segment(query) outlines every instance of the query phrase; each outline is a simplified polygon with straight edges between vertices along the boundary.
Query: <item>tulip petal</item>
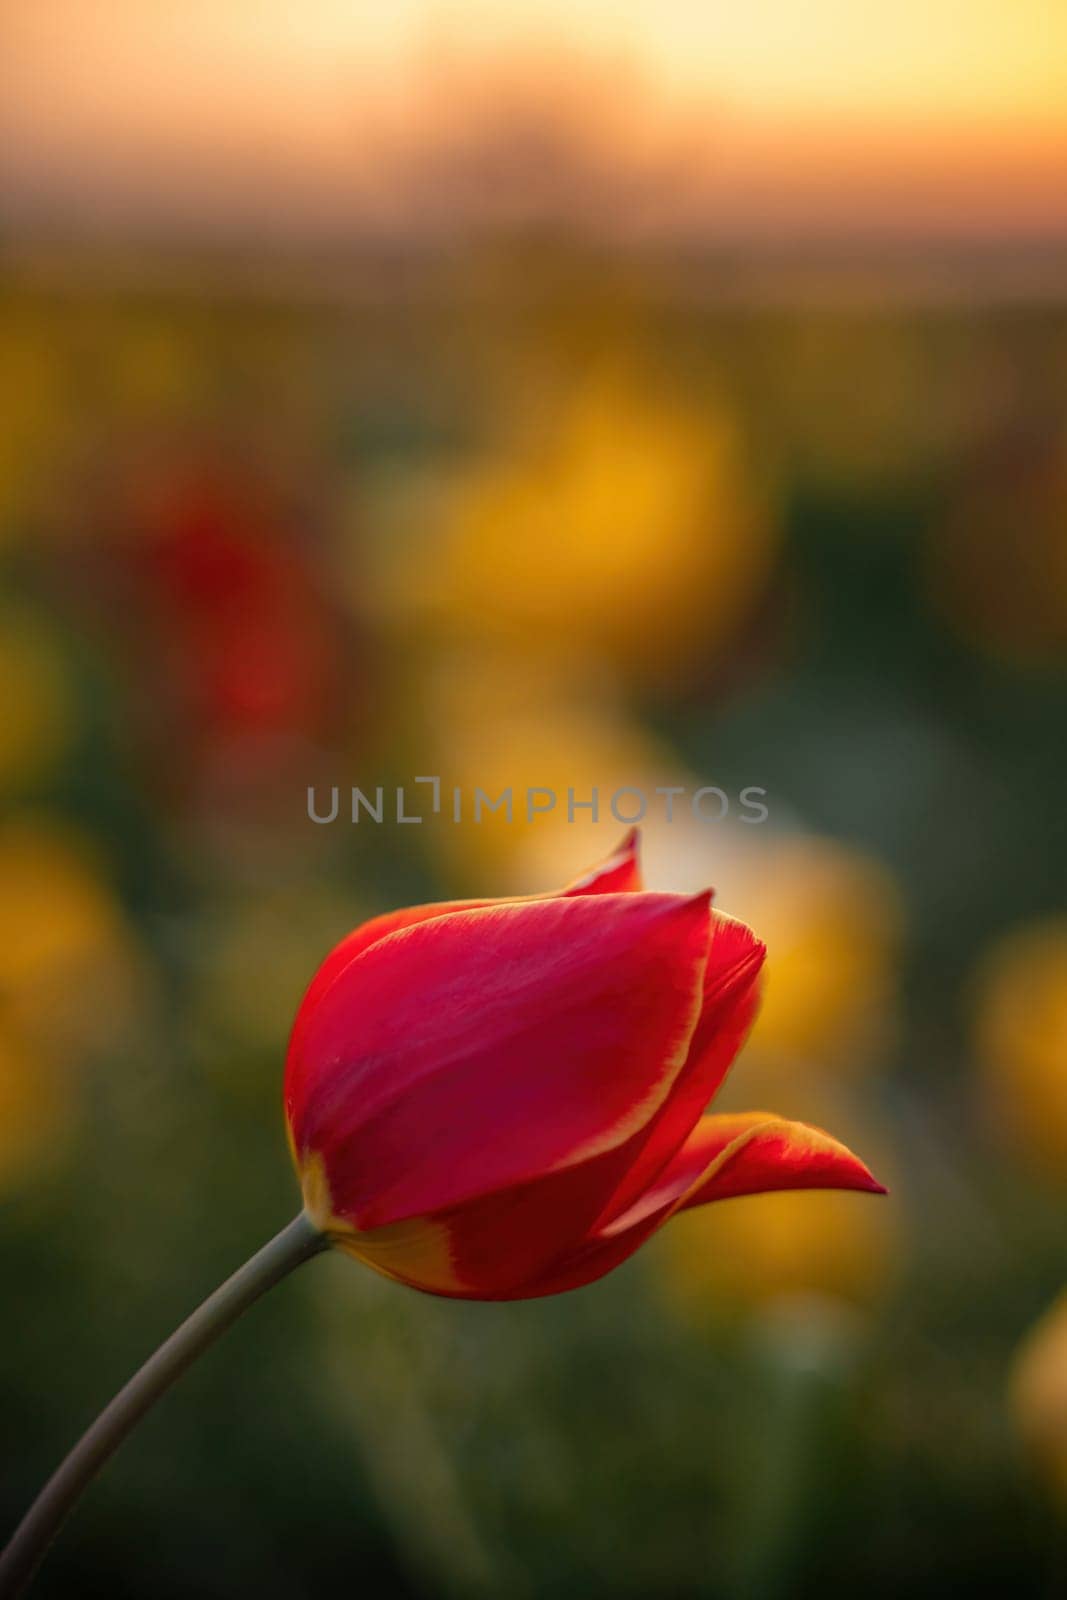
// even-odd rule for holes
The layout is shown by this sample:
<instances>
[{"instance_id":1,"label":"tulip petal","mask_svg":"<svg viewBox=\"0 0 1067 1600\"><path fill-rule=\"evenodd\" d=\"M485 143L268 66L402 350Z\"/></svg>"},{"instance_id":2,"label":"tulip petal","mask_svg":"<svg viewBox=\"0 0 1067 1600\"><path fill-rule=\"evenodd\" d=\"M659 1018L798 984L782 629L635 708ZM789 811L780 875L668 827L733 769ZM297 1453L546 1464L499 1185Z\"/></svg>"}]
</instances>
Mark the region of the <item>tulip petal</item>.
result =
<instances>
[{"instance_id":1,"label":"tulip petal","mask_svg":"<svg viewBox=\"0 0 1067 1600\"><path fill-rule=\"evenodd\" d=\"M561 890L538 895L458 900L425 903L388 912L369 920L357 928L338 944L321 966L305 999L321 994L340 970L361 951L400 929L458 910L473 909L496 904L515 904L530 900L583 895L639 891L642 887L639 860L639 829L632 828L613 852L580 877Z\"/></svg>"},{"instance_id":2,"label":"tulip petal","mask_svg":"<svg viewBox=\"0 0 1067 1600\"><path fill-rule=\"evenodd\" d=\"M703 1117L663 1180L668 1186L692 1178L677 1209L684 1209L727 1198L777 1190L839 1189L881 1193L887 1192L858 1157L828 1133L812 1126L761 1113Z\"/></svg>"},{"instance_id":3,"label":"tulip petal","mask_svg":"<svg viewBox=\"0 0 1067 1600\"><path fill-rule=\"evenodd\" d=\"M658 1111L684 1062L700 1010L710 924L708 897L626 893L501 904L443 914L385 937L357 956L327 990L293 1042L287 1073L287 1101L297 1159L316 1153L325 1161L334 1212L364 1230L433 1212L590 1160L624 1143Z\"/></svg>"},{"instance_id":4,"label":"tulip petal","mask_svg":"<svg viewBox=\"0 0 1067 1600\"><path fill-rule=\"evenodd\" d=\"M617 892L636 892L642 888L639 861L639 829L632 828L614 851L580 878L561 890L537 896L458 900L424 903L387 912L360 925L337 944L320 965L303 997L291 1030L289 1060L300 1054L298 1047L309 1017L334 981L355 957L391 934L425 921L457 911L475 909L491 905L519 904L543 898L569 897ZM289 1102L287 1069L287 1107Z\"/></svg>"},{"instance_id":5,"label":"tulip petal","mask_svg":"<svg viewBox=\"0 0 1067 1600\"><path fill-rule=\"evenodd\" d=\"M635 1139L631 1161L609 1206L605 1219L621 1214L641 1197L688 1138L701 1115L719 1089L752 1024L759 1006L758 979L766 949L747 926L731 917L713 911L711 944L705 973L703 1009L686 1060L663 1107Z\"/></svg>"},{"instance_id":6,"label":"tulip petal","mask_svg":"<svg viewBox=\"0 0 1067 1600\"><path fill-rule=\"evenodd\" d=\"M680 1210L722 1199L782 1189L839 1189L886 1193L864 1164L843 1145L821 1130L762 1112L703 1117L656 1184L627 1211L593 1233L567 1258L560 1260L523 1290L524 1297L538 1297L566 1291L594 1281L622 1263Z\"/></svg>"},{"instance_id":7,"label":"tulip petal","mask_svg":"<svg viewBox=\"0 0 1067 1600\"><path fill-rule=\"evenodd\" d=\"M852 1189L885 1193L866 1166L842 1144L820 1129L763 1112L703 1116L669 1165L641 1199L601 1231L607 1234L624 1231L651 1214L666 1214L717 1200L775 1190L815 1188Z\"/></svg>"},{"instance_id":8,"label":"tulip petal","mask_svg":"<svg viewBox=\"0 0 1067 1600\"><path fill-rule=\"evenodd\" d=\"M343 1228L333 1236L340 1247L387 1276L420 1290L449 1297L499 1301L523 1296L526 1284L537 1279L553 1261L570 1254L587 1234L603 1205L610 1180L602 1158L424 1217L410 1219L363 1232Z\"/></svg>"},{"instance_id":9,"label":"tulip petal","mask_svg":"<svg viewBox=\"0 0 1067 1600\"><path fill-rule=\"evenodd\" d=\"M610 1234L592 1233L567 1254L561 1257L537 1277L529 1279L518 1293L506 1298L541 1298L583 1287L606 1275L633 1255L659 1228L670 1212L666 1211L652 1213L623 1231Z\"/></svg>"},{"instance_id":10,"label":"tulip petal","mask_svg":"<svg viewBox=\"0 0 1067 1600\"><path fill-rule=\"evenodd\" d=\"M612 853L587 872L566 887L562 892L566 896L640 891L643 886L639 857L640 831L634 826Z\"/></svg>"}]
</instances>

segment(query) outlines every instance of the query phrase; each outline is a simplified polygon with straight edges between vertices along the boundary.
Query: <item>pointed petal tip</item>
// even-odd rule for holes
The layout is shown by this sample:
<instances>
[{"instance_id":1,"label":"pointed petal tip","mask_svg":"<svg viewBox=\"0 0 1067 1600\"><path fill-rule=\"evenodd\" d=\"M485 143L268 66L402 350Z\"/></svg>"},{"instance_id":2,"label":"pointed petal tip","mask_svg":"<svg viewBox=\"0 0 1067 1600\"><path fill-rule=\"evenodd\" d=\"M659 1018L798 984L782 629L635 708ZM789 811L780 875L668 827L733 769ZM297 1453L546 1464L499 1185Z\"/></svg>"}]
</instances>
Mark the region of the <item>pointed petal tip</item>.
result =
<instances>
[{"instance_id":1,"label":"pointed petal tip","mask_svg":"<svg viewBox=\"0 0 1067 1600\"><path fill-rule=\"evenodd\" d=\"M675 1188L675 1203L686 1207L737 1196L777 1190L826 1189L886 1194L887 1190L860 1159L842 1143L818 1128L760 1112L705 1114L665 1175L667 1186Z\"/></svg>"},{"instance_id":2,"label":"pointed petal tip","mask_svg":"<svg viewBox=\"0 0 1067 1600\"><path fill-rule=\"evenodd\" d=\"M888 1195L889 1189L876 1178L864 1162L845 1146L839 1145L842 1155L836 1171L828 1177L825 1187L832 1189L877 1195ZM832 1143L839 1144L839 1140Z\"/></svg>"},{"instance_id":3,"label":"pointed petal tip","mask_svg":"<svg viewBox=\"0 0 1067 1600\"><path fill-rule=\"evenodd\" d=\"M848 1160L850 1182L839 1185L855 1192L879 1195L888 1195L890 1191L880 1180L876 1178L868 1166L846 1146L839 1145Z\"/></svg>"},{"instance_id":4,"label":"pointed petal tip","mask_svg":"<svg viewBox=\"0 0 1067 1600\"><path fill-rule=\"evenodd\" d=\"M610 853L577 879L571 881L561 893L565 896L614 893L633 893L642 890L640 862L640 828L634 826L629 829L620 842Z\"/></svg>"},{"instance_id":5,"label":"pointed petal tip","mask_svg":"<svg viewBox=\"0 0 1067 1600\"><path fill-rule=\"evenodd\" d=\"M713 893L711 889L705 888L691 894L677 896L675 910L681 918L691 918L707 923L709 930L709 943L712 917L712 905Z\"/></svg>"},{"instance_id":6,"label":"pointed petal tip","mask_svg":"<svg viewBox=\"0 0 1067 1600\"><path fill-rule=\"evenodd\" d=\"M629 827L609 859L621 864L626 863L636 875L640 875L641 863L642 831L639 824Z\"/></svg>"}]
</instances>

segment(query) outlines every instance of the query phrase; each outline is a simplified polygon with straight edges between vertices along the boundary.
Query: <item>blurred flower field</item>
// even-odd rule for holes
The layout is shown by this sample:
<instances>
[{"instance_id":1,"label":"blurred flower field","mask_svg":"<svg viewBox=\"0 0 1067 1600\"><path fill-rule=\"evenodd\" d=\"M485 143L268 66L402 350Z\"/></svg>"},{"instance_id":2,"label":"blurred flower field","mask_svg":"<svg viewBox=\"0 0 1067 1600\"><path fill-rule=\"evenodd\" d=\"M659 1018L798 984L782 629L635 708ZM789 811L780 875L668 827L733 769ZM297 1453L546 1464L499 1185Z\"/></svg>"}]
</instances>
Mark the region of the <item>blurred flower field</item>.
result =
<instances>
[{"instance_id":1,"label":"blurred flower field","mask_svg":"<svg viewBox=\"0 0 1067 1600\"><path fill-rule=\"evenodd\" d=\"M278 295L218 266L188 277L5 268L0 321L0 1227L7 1314L0 1335L3 1516L12 1523L75 1432L175 1320L297 1207L278 1111L286 1030L305 983L328 947L360 919L406 901L540 889L582 869L621 833L605 802L619 785L766 789L766 824L654 814L645 823L645 877L654 888L717 887L720 906L751 922L769 944L765 1007L724 1100L826 1124L862 1150L893 1191L879 1206L849 1194L774 1195L694 1212L609 1279L559 1301L485 1306L428 1300L332 1261L258 1311L172 1396L98 1483L39 1579L40 1596L310 1595L344 1582L374 1595L736 1596L1052 1594L1065 1575L1067 1496L1067 930L1067 312L1056 304L948 305L891 295L835 306L788 291L757 305L703 293L698 265L671 274L562 241L518 238L368 272L351 295L310 274ZM309 821L308 786L400 785L425 772L465 787L602 791L601 812L400 825Z\"/></svg>"}]
</instances>

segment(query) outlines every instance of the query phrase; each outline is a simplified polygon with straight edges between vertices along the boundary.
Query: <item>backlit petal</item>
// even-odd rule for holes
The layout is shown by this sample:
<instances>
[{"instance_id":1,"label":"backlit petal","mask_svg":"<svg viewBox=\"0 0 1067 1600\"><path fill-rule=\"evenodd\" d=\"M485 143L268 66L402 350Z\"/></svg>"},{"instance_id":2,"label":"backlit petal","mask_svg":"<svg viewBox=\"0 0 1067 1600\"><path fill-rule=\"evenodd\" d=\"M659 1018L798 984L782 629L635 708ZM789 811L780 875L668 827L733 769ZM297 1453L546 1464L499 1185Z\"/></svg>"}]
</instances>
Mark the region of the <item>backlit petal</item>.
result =
<instances>
[{"instance_id":1,"label":"backlit petal","mask_svg":"<svg viewBox=\"0 0 1067 1600\"><path fill-rule=\"evenodd\" d=\"M818 1129L764 1111L704 1116L654 1185L626 1213L615 1218L604 1231L611 1233L629 1228L649 1214L666 1214L716 1200L774 1190L814 1188L854 1189L885 1193L864 1164L841 1143Z\"/></svg>"},{"instance_id":2,"label":"backlit petal","mask_svg":"<svg viewBox=\"0 0 1067 1600\"><path fill-rule=\"evenodd\" d=\"M613 895L542 900L451 912L398 931L361 952L322 996L293 1045L297 1057L287 1075L288 1105L297 1160L315 1152L324 1160L333 1210L363 1230L440 1210L591 1159L621 1145L657 1112L684 1062L700 1010L709 936L708 896Z\"/></svg>"},{"instance_id":3,"label":"backlit petal","mask_svg":"<svg viewBox=\"0 0 1067 1600\"><path fill-rule=\"evenodd\" d=\"M374 944L400 930L458 910L468 910L496 904L517 904L536 899L637 891L642 888L639 860L639 830L633 827L610 855L562 890L546 892L545 896L508 897L500 899L472 899L424 903L387 912L360 925L337 944L320 965L303 997L291 1031L286 1087L286 1105L290 1105L291 1077L303 1055L299 1046L308 1018L337 977L353 959Z\"/></svg>"},{"instance_id":4,"label":"backlit petal","mask_svg":"<svg viewBox=\"0 0 1067 1600\"><path fill-rule=\"evenodd\" d=\"M766 948L745 925L734 919L713 911L711 944L705 974L703 1007L686 1062L660 1112L635 1139L630 1162L604 1220L620 1214L644 1194L686 1140L721 1085L752 1024L758 1008L758 979Z\"/></svg>"},{"instance_id":5,"label":"backlit petal","mask_svg":"<svg viewBox=\"0 0 1067 1600\"><path fill-rule=\"evenodd\" d=\"M639 829L635 827L629 831L616 849L607 857L564 889L563 895L597 894L641 891L643 886L639 857L640 836Z\"/></svg>"},{"instance_id":6,"label":"backlit petal","mask_svg":"<svg viewBox=\"0 0 1067 1600\"><path fill-rule=\"evenodd\" d=\"M704 1117L662 1181L668 1183L686 1181L692 1173L692 1183L686 1187L679 1210L721 1199L776 1190L839 1189L886 1193L863 1162L830 1134L809 1125L759 1113Z\"/></svg>"},{"instance_id":7,"label":"backlit petal","mask_svg":"<svg viewBox=\"0 0 1067 1600\"><path fill-rule=\"evenodd\" d=\"M761 1112L703 1117L657 1183L630 1209L590 1235L569 1257L558 1261L524 1288L525 1298L562 1292L594 1281L625 1261L678 1211L715 1200L779 1189L842 1189L884 1194L884 1188L848 1149L823 1131Z\"/></svg>"},{"instance_id":8,"label":"backlit petal","mask_svg":"<svg viewBox=\"0 0 1067 1600\"><path fill-rule=\"evenodd\" d=\"M447 1210L358 1233L341 1225L334 1238L341 1248L388 1276L415 1288L447 1297L493 1300L517 1298L554 1260L570 1255L588 1233L603 1204L611 1177L606 1156L513 1188L478 1198Z\"/></svg>"}]
</instances>

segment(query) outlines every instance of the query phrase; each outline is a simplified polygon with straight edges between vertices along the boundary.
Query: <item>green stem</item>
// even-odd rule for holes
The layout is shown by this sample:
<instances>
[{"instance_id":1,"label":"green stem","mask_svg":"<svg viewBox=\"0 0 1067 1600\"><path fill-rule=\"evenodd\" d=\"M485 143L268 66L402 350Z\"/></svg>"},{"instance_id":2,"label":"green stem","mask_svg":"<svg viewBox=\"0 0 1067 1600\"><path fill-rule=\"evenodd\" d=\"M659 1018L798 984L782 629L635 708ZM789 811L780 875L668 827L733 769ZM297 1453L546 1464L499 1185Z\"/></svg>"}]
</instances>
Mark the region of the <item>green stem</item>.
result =
<instances>
[{"instance_id":1,"label":"green stem","mask_svg":"<svg viewBox=\"0 0 1067 1600\"><path fill-rule=\"evenodd\" d=\"M39 1494L0 1557L0 1598L8 1600L21 1593L32 1578L47 1548L82 1492L128 1433L187 1367L256 1300L302 1263L328 1246L325 1239L303 1211L224 1283L164 1343L116 1395L75 1446Z\"/></svg>"}]
</instances>

